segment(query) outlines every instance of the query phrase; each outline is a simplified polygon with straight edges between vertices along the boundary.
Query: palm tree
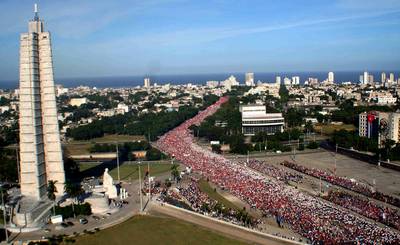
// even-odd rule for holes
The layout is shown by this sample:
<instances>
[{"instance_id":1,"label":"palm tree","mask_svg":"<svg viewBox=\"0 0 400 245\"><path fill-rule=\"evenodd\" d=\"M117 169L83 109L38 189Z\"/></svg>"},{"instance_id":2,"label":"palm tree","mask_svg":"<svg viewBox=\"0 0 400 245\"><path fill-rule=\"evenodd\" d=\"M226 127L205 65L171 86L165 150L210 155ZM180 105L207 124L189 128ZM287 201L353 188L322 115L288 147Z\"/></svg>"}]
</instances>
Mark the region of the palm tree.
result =
<instances>
[{"instance_id":1,"label":"palm tree","mask_svg":"<svg viewBox=\"0 0 400 245\"><path fill-rule=\"evenodd\" d=\"M55 193L57 193L57 189L55 185L58 182L56 181L50 180L48 181L47 190L47 198L48 196L49 200L52 200L53 202L53 215L55 215L55 203L56 197Z\"/></svg>"},{"instance_id":2,"label":"palm tree","mask_svg":"<svg viewBox=\"0 0 400 245\"><path fill-rule=\"evenodd\" d=\"M171 168L171 174L174 180L176 181L178 179L179 175L178 165L176 164L174 164Z\"/></svg>"},{"instance_id":3,"label":"palm tree","mask_svg":"<svg viewBox=\"0 0 400 245\"><path fill-rule=\"evenodd\" d=\"M73 184L69 182L67 182L64 187L65 191L70 197L74 199L72 205L73 212L74 214L75 219L76 217L74 207L75 202L77 199L83 192L82 186L79 184Z\"/></svg>"}]
</instances>

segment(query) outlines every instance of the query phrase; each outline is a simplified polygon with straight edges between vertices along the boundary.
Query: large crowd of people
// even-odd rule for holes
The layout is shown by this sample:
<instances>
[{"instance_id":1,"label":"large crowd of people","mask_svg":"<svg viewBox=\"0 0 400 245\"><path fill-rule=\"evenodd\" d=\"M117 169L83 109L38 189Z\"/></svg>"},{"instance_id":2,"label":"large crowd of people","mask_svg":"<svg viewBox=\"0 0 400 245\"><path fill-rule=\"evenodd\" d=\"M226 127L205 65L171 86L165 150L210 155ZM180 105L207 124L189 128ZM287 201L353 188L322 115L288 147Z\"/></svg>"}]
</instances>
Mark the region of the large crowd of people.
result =
<instances>
[{"instance_id":1,"label":"large crowd of people","mask_svg":"<svg viewBox=\"0 0 400 245\"><path fill-rule=\"evenodd\" d=\"M395 206L400 207L400 199L377 191L369 185L362 183L343 177L331 174L322 170L314 168L310 168L294 163L295 162L283 161L282 165L300 172L317 178L320 178L325 181L330 183L353 191L361 194L375 199Z\"/></svg>"},{"instance_id":2,"label":"large crowd of people","mask_svg":"<svg viewBox=\"0 0 400 245\"><path fill-rule=\"evenodd\" d=\"M399 212L395 209L388 207L386 207L376 204L368 199L359 197L343 191L337 190L332 190L334 191L329 191L327 196L324 196L324 199L351 210L357 213L374 220L400 230L400 216Z\"/></svg>"},{"instance_id":3,"label":"large crowd of people","mask_svg":"<svg viewBox=\"0 0 400 245\"><path fill-rule=\"evenodd\" d=\"M188 184L182 185L178 188L180 196L181 195L190 203L191 207L194 211L235 224L240 225L251 227L256 227L260 221L252 217L244 210L233 209L226 207L221 203L215 200L210 198L207 194L201 191L199 186L198 179L192 178Z\"/></svg>"},{"instance_id":4,"label":"large crowd of people","mask_svg":"<svg viewBox=\"0 0 400 245\"><path fill-rule=\"evenodd\" d=\"M333 204L304 193L273 178L269 179L263 175L243 165L238 164L193 143L193 136L188 127L194 124L199 125L204 119L217 111L221 104L225 103L228 98L224 97L213 105L164 135L156 143L158 148L172 156L202 175L221 188L225 189L250 205L268 214L274 215L296 232L309 239L311 243L338 244L348 243L381 244L400 244L400 234L388 228L384 228L364 218L359 217L349 212L345 212Z\"/></svg>"},{"instance_id":5,"label":"large crowd of people","mask_svg":"<svg viewBox=\"0 0 400 245\"><path fill-rule=\"evenodd\" d=\"M247 166L257 171L272 177L280 181L287 183L290 181L294 182L299 183L301 182L303 178L302 175L298 174L291 173L289 172L267 163L266 162L255 159L251 159L247 161L239 161L239 163Z\"/></svg>"}]
</instances>

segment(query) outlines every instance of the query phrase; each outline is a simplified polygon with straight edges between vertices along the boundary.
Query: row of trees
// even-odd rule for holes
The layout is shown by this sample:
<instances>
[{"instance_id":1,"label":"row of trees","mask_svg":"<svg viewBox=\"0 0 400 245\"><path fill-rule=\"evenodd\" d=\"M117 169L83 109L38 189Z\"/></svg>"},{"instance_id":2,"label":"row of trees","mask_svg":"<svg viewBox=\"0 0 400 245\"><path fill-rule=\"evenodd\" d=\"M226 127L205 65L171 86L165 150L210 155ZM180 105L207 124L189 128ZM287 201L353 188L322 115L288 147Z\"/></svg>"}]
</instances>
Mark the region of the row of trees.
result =
<instances>
[{"instance_id":1,"label":"row of trees","mask_svg":"<svg viewBox=\"0 0 400 245\"><path fill-rule=\"evenodd\" d=\"M67 130L67 136L77 140L89 140L93 138L104 136L106 134L116 134L139 135L144 135L152 141L157 139L157 137L167 132L198 113L198 109L193 107L185 106L179 108L179 112L174 111L170 112L151 113L140 115L135 115L131 113L104 118L95 121L89 124Z\"/></svg>"},{"instance_id":2,"label":"row of trees","mask_svg":"<svg viewBox=\"0 0 400 245\"><path fill-rule=\"evenodd\" d=\"M131 161L136 160L133 154L131 153L134 151L146 151L146 160L151 161L159 160L166 157L164 154L157 149L152 147L147 141L138 141L134 142L126 142L122 144L118 144L119 152L121 161L122 160L127 160ZM99 152L116 152L116 144L108 144L104 143L106 144L95 144L90 148L90 152L94 153Z\"/></svg>"}]
</instances>

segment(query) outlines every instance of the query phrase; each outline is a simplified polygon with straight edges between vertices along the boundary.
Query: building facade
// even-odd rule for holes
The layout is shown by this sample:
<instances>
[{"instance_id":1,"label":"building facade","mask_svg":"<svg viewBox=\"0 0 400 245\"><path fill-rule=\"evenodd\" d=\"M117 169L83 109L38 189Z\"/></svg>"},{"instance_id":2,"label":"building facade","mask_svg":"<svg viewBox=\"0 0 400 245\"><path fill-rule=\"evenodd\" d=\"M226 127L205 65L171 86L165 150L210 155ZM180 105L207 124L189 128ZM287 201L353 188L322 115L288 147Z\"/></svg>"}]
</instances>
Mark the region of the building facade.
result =
<instances>
[{"instance_id":1,"label":"building facade","mask_svg":"<svg viewBox=\"0 0 400 245\"><path fill-rule=\"evenodd\" d=\"M399 128L400 122L400 112L395 112L397 113L391 113L389 116L389 125L390 125L389 129L389 133L390 139L395 141L396 143L400 143L400 126Z\"/></svg>"},{"instance_id":2,"label":"building facade","mask_svg":"<svg viewBox=\"0 0 400 245\"><path fill-rule=\"evenodd\" d=\"M386 140L392 140L399 144L400 140L400 134L399 130L400 118L400 112L384 112L372 111L370 112L364 112L359 115L359 136L362 137L377 139L379 146L382 146Z\"/></svg>"},{"instance_id":3,"label":"building facade","mask_svg":"<svg viewBox=\"0 0 400 245\"><path fill-rule=\"evenodd\" d=\"M334 73L333 72L329 72L328 75L328 82L330 83L334 83Z\"/></svg>"},{"instance_id":4,"label":"building facade","mask_svg":"<svg viewBox=\"0 0 400 245\"><path fill-rule=\"evenodd\" d=\"M254 78L254 73L246 73L245 76L245 85L248 86L253 86L255 85Z\"/></svg>"},{"instance_id":5,"label":"building facade","mask_svg":"<svg viewBox=\"0 0 400 245\"><path fill-rule=\"evenodd\" d=\"M50 33L44 31L44 22L39 18L36 5L35 6L35 18L29 22L29 32L21 34L20 39L20 99L19 122L20 146L20 160L21 192L22 196L31 200L35 200L39 201L45 198L47 194L47 183L49 180L56 181L57 195L63 194L65 179L64 167L60 139L53 74L51 39Z\"/></svg>"},{"instance_id":6,"label":"building facade","mask_svg":"<svg viewBox=\"0 0 400 245\"><path fill-rule=\"evenodd\" d=\"M150 78L146 77L145 79L144 77L144 87L146 88L150 88L151 85Z\"/></svg>"},{"instance_id":7,"label":"building facade","mask_svg":"<svg viewBox=\"0 0 400 245\"><path fill-rule=\"evenodd\" d=\"M246 136L252 136L260 132L265 132L268 134L272 135L278 132L283 132L284 124L284 119L281 113L266 113L266 105L242 105L240 109L242 116L242 133Z\"/></svg>"}]
</instances>

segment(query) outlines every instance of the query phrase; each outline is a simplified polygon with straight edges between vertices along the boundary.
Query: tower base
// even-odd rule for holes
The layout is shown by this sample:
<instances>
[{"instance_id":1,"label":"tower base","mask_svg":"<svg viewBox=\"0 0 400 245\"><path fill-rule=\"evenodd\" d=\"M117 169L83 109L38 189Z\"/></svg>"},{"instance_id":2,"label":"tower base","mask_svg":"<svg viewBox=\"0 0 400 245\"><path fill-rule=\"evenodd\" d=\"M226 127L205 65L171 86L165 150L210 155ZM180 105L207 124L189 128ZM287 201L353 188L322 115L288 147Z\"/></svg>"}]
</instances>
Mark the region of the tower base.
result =
<instances>
[{"instance_id":1,"label":"tower base","mask_svg":"<svg viewBox=\"0 0 400 245\"><path fill-rule=\"evenodd\" d=\"M19 202L15 208L11 226L9 230L11 231L15 229L21 232L30 232L34 230L39 229L45 225L48 222L51 215L53 204L50 200L42 200L38 201L23 197Z\"/></svg>"}]
</instances>

